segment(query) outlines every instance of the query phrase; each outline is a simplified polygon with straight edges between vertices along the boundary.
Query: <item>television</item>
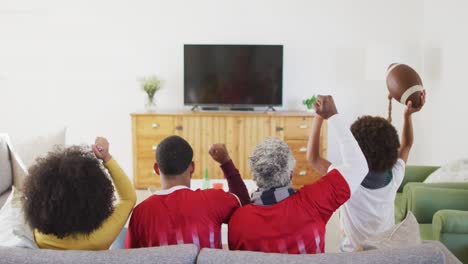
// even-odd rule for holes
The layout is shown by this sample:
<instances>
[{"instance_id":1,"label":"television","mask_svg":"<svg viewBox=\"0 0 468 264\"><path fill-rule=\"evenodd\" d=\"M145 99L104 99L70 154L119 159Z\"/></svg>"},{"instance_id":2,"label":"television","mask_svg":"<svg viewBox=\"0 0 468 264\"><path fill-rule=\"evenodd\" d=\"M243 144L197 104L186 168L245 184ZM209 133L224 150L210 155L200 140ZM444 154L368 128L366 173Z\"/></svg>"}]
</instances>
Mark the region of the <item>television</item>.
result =
<instances>
[{"instance_id":1,"label":"television","mask_svg":"<svg viewBox=\"0 0 468 264\"><path fill-rule=\"evenodd\" d=\"M244 107L265 106L270 107L282 105L283 57L283 45L201 45L185 44L184 49L184 104L195 106L228 106L240 108Z\"/></svg>"}]
</instances>

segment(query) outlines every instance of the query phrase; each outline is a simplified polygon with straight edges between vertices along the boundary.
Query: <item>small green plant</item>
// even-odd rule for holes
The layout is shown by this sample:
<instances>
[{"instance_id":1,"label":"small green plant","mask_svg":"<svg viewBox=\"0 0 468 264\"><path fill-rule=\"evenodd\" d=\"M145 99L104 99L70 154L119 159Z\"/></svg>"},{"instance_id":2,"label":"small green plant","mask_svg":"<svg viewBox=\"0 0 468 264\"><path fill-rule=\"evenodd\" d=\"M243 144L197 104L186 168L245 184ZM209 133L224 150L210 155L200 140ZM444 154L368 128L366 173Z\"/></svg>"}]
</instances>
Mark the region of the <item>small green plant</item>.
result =
<instances>
[{"instance_id":1,"label":"small green plant","mask_svg":"<svg viewBox=\"0 0 468 264\"><path fill-rule=\"evenodd\" d=\"M153 103L155 93L161 89L163 84L163 81L153 74L152 76L142 78L139 80L142 90L146 92L149 101Z\"/></svg>"},{"instance_id":2,"label":"small green plant","mask_svg":"<svg viewBox=\"0 0 468 264\"><path fill-rule=\"evenodd\" d=\"M316 96L315 95L311 97L311 98L303 100L303 105L305 105L309 110L313 109L313 105L317 100Z\"/></svg>"}]
</instances>

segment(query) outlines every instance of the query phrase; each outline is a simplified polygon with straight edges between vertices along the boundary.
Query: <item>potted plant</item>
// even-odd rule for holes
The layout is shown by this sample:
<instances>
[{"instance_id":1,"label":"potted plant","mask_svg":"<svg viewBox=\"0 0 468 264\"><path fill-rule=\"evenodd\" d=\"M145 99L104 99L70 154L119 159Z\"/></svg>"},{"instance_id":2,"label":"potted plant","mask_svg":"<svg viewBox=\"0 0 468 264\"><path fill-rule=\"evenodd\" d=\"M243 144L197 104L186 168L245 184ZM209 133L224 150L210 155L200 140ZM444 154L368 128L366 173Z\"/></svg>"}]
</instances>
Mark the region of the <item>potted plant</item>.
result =
<instances>
[{"instance_id":1,"label":"potted plant","mask_svg":"<svg viewBox=\"0 0 468 264\"><path fill-rule=\"evenodd\" d=\"M154 97L155 93L161 89L164 82L155 75L151 75L140 79L139 81L142 89L147 95L147 102L145 106L147 111L150 112L154 111L155 109Z\"/></svg>"},{"instance_id":2,"label":"potted plant","mask_svg":"<svg viewBox=\"0 0 468 264\"><path fill-rule=\"evenodd\" d=\"M316 96L315 95L310 98L306 99L302 101L303 105L305 105L306 106L308 111L314 111L313 106L313 105L317 100Z\"/></svg>"}]
</instances>

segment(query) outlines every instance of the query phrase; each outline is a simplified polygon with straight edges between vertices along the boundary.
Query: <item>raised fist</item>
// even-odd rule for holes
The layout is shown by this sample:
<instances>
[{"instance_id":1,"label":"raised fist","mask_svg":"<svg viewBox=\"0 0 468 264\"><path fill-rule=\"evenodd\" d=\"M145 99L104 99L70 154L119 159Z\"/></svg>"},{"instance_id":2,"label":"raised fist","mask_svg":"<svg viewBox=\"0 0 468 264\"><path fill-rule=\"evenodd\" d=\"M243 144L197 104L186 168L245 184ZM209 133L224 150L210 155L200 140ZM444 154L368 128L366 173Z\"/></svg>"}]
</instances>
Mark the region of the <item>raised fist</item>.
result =
<instances>
[{"instance_id":1,"label":"raised fist","mask_svg":"<svg viewBox=\"0 0 468 264\"><path fill-rule=\"evenodd\" d=\"M318 115L324 119L327 119L334 115L338 113L332 96L328 95L324 96L323 95L319 95L318 94L316 103L314 103L314 108L317 114Z\"/></svg>"},{"instance_id":2,"label":"raised fist","mask_svg":"<svg viewBox=\"0 0 468 264\"><path fill-rule=\"evenodd\" d=\"M221 164L222 165L230 160L232 160L231 159L227 150L225 144L214 144L210 146L209 152L210 156L217 162Z\"/></svg>"},{"instance_id":3,"label":"raised fist","mask_svg":"<svg viewBox=\"0 0 468 264\"><path fill-rule=\"evenodd\" d=\"M109 152L109 143L106 138L101 137L97 137L94 144L91 146L93 151L97 158L102 160L105 162L109 161L112 157Z\"/></svg>"}]
</instances>

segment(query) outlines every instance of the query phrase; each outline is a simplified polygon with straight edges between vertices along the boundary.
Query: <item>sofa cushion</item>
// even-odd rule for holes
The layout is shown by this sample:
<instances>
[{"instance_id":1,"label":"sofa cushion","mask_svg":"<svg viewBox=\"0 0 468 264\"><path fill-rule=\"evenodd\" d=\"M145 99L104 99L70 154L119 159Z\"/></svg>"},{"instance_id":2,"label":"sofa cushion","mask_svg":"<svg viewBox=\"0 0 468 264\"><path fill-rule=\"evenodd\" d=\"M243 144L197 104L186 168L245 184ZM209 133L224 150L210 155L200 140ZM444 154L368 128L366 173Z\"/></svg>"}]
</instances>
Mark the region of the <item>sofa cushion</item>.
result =
<instances>
[{"instance_id":1,"label":"sofa cushion","mask_svg":"<svg viewBox=\"0 0 468 264\"><path fill-rule=\"evenodd\" d=\"M332 253L312 255L292 255L272 253L267 253L243 251L230 251L215 249L202 249L197 259L197 263L202 264L229 263L245 264L246 263L269 263L267 264L285 263L291 264L302 263L384 263L414 264L421 263L446 263L446 257L438 245L430 244L424 244L412 247L375 250L347 253Z\"/></svg>"},{"instance_id":2,"label":"sofa cushion","mask_svg":"<svg viewBox=\"0 0 468 264\"><path fill-rule=\"evenodd\" d=\"M42 135L26 138L17 137L16 135L11 135L11 139L13 146L10 150L12 151L13 160L14 182L15 187L21 190L23 186L23 182L27 175L27 168L34 164L36 159L45 156L57 146L65 146L66 134L66 127L59 130Z\"/></svg>"},{"instance_id":3,"label":"sofa cushion","mask_svg":"<svg viewBox=\"0 0 468 264\"><path fill-rule=\"evenodd\" d=\"M9 152L8 145L5 138L2 136L0 136L0 194L2 194L6 192L6 191L10 189L13 183L13 178L11 165Z\"/></svg>"},{"instance_id":4,"label":"sofa cushion","mask_svg":"<svg viewBox=\"0 0 468 264\"><path fill-rule=\"evenodd\" d=\"M157 263L166 264L181 263L195 263L198 249L195 245L178 245L176 246L168 246L162 247L119 250L89 251L66 250L68 251L40 249L39 250L14 248L0 247L0 257L2 263L45 264L75 264L88 263L103 264L124 263L134 264Z\"/></svg>"},{"instance_id":5,"label":"sofa cushion","mask_svg":"<svg viewBox=\"0 0 468 264\"><path fill-rule=\"evenodd\" d=\"M22 193L13 187L10 195L4 205L0 211L0 246L28 248L37 249L37 246L34 240L34 236L32 230L25 220L21 202L22 197Z\"/></svg>"},{"instance_id":6,"label":"sofa cushion","mask_svg":"<svg viewBox=\"0 0 468 264\"><path fill-rule=\"evenodd\" d=\"M38 157L42 157L46 155L49 151L53 150L55 146L64 146L66 139L66 128L61 128L59 130L39 135L35 135L31 137L21 138L11 135L11 139L15 150L23 162L25 166L29 168L33 164Z\"/></svg>"},{"instance_id":7,"label":"sofa cushion","mask_svg":"<svg viewBox=\"0 0 468 264\"><path fill-rule=\"evenodd\" d=\"M468 182L468 159L461 159L452 162L441 167L429 175L424 182L425 183L451 182Z\"/></svg>"},{"instance_id":8,"label":"sofa cushion","mask_svg":"<svg viewBox=\"0 0 468 264\"><path fill-rule=\"evenodd\" d=\"M363 243L363 248L366 250L372 249L391 248L414 246L421 244L421 240L420 235L418 222L412 212L408 212L407 216L402 222L398 224L386 231L375 235L366 239Z\"/></svg>"}]
</instances>

